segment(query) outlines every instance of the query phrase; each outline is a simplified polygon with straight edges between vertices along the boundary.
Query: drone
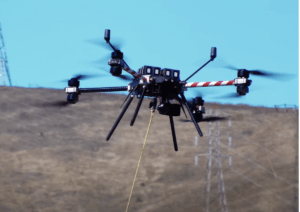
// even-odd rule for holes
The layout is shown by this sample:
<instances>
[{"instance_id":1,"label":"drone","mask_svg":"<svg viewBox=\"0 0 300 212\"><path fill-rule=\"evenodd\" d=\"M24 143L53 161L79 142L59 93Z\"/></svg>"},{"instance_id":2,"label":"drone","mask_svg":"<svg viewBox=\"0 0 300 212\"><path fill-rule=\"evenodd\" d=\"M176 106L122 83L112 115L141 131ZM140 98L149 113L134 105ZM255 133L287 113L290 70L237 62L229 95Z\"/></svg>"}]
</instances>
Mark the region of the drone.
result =
<instances>
[{"instance_id":1,"label":"drone","mask_svg":"<svg viewBox=\"0 0 300 212\"><path fill-rule=\"evenodd\" d=\"M113 76L118 77L122 76L122 71L129 73L133 78L131 82L126 86L90 88L79 88L82 75L72 78L68 82L68 87L64 88L67 95L67 102L74 104L79 101L79 95L83 93L102 92L109 92L128 91L129 93L121 107L124 106L119 116L106 137L106 142L110 139L126 111L130 105L135 96L139 99L129 126L133 126L144 98L147 97L152 99L148 107L152 110L158 109L159 114L169 116L174 147L175 151L178 151L178 147L175 130L173 116L180 116L181 108L187 118L185 111L184 106L188 112L194 125L199 135L204 136L197 122L205 121L202 114L205 114L204 101L201 96L194 98L192 102L187 101L184 93L189 88L220 86L236 86L237 95L243 96L249 93L249 87L253 81L249 79L249 74L258 75L268 75L268 73L262 71L256 70L237 69L237 78L227 81L195 82L186 82L209 63L217 57L217 48L212 46L210 53L210 59L185 80L180 80L180 70L146 65L136 71L132 70L123 58L123 52L112 45L110 41L110 30L106 28L104 35L105 42L112 48L111 59L107 62L110 67L110 72ZM208 121L212 121L214 117L206 119ZM171 103L172 100L175 100L179 103Z\"/></svg>"}]
</instances>

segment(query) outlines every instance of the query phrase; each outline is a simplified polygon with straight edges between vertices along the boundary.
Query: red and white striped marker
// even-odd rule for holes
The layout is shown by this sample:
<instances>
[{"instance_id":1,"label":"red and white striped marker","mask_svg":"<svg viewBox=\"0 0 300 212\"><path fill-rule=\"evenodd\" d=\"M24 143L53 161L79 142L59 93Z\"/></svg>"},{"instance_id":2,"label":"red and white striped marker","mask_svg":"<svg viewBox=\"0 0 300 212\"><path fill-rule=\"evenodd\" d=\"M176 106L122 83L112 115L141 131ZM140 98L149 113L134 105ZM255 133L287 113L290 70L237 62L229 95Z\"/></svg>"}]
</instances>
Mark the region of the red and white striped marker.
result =
<instances>
[{"instance_id":1,"label":"red and white striped marker","mask_svg":"<svg viewBox=\"0 0 300 212\"><path fill-rule=\"evenodd\" d=\"M143 79L143 81L147 81L147 79L140 74L131 69L127 67L123 67L123 70L130 74L136 78Z\"/></svg>"},{"instance_id":2,"label":"red and white striped marker","mask_svg":"<svg viewBox=\"0 0 300 212\"><path fill-rule=\"evenodd\" d=\"M236 79L228 81L219 81L203 82L196 82L186 83L185 86L186 88L193 87L201 87L218 86L222 86L235 85L246 84L248 82L246 78L236 78Z\"/></svg>"},{"instance_id":3,"label":"red and white striped marker","mask_svg":"<svg viewBox=\"0 0 300 212\"><path fill-rule=\"evenodd\" d=\"M219 81L203 82L195 82L187 83L186 82L185 87L201 87L218 86L222 86L235 85L235 81L233 80L229 80L231 81Z\"/></svg>"}]
</instances>

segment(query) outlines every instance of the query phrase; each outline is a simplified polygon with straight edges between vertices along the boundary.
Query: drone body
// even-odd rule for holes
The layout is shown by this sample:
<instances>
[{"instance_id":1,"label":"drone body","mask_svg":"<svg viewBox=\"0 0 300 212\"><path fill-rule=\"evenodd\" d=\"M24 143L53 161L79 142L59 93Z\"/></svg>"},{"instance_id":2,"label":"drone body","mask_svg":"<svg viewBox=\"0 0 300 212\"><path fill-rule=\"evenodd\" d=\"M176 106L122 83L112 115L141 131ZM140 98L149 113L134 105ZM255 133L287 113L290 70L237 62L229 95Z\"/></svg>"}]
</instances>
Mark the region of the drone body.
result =
<instances>
[{"instance_id":1,"label":"drone body","mask_svg":"<svg viewBox=\"0 0 300 212\"><path fill-rule=\"evenodd\" d=\"M249 92L248 87L251 83L251 80L248 80L249 76L249 72L246 70L238 70L238 78L230 81L198 82L187 83L188 78L189 79L210 62L214 60L217 55L216 48L212 47L209 61L197 70L189 77L185 80L180 80L180 71L175 69L162 68L153 66L144 66L136 72L130 68L123 58L123 53L114 47L110 42L110 30L105 30L105 34L104 38L113 50L111 58L107 64L111 67L109 72L114 76L121 76L123 70L132 75L133 77L132 81L127 86L99 88L79 88L79 78L73 78L68 81L68 86L65 90L68 95L67 101L74 104L78 101L78 94L90 92L105 92L126 91L130 92L124 102L126 102L121 113L113 126L106 139L109 140L132 101L135 96L139 98L139 100L132 118L130 125L133 126L144 97L152 98L152 100L149 107L153 110L157 109L161 115L165 115L169 116L175 152L178 150L174 124L173 116L180 116L181 108L185 114L185 111L183 105L185 106L189 114L194 125L200 136L204 136L201 131L197 122L201 122L203 119L203 114L206 112L203 106L204 101L201 97L195 98L191 104L186 99L184 93L189 88L198 87L235 85L237 88L237 93L240 95L245 95ZM170 100L177 100L180 104L171 104ZM156 104L159 99L159 105Z\"/></svg>"}]
</instances>

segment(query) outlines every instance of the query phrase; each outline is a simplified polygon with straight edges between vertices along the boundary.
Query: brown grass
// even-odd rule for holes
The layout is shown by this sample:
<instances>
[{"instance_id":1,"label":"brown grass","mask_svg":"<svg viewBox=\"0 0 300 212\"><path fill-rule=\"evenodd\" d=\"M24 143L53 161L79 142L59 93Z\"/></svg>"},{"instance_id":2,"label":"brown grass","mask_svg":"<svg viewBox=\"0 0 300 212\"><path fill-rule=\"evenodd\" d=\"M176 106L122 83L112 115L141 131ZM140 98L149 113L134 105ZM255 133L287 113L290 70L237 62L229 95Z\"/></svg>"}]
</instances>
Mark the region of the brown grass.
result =
<instances>
[{"instance_id":1,"label":"brown grass","mask_svg":"<svg viewBox=\"0 0 300 212\"><path fill-rule=\"evenodd\" d=\"M41 211L45 212L60 211L89 211L125 211L136 167L150 116L148 106L149 100L145 100L133 127L128 126L138 100L132 103L109 142L104 139L121 111L119 107L125 97L121 95L109 94L82 94L77 104L62 108L46 107L44 103L59 100L65 100L66 96L62 90L34 89L11 87L0 87L0 111L1 115L0 130L0 211ZM228 211L258 212L277 211L298 211L298 110L276 110L271 108L255 107L244 105L225 105L206 103L206 112L211 109L213 114L222 111L232 116L231 129L226 121L220 123L220 134L232 137L232 148L227 147L228 138L220 138L221 155L232 155L234 165L229 168L227 158L222 158L222 170L224 178ZM179 150L174 152L168 117L160 115L156 111L153 121L133 193L129 211L158 212L188 212L205 211L204 194L207 157L199 157L198 167L194 163L195 155L208 152L208 137L198 138L199 142L198 146L194 145L196 131L192 123L178 122L184 116L174 118ZM219 207L218 179L216 173L216 163L213 159L209 211L217 211ZM199 123L203 133L207 135L208 123ZM212 134L216 133L216 123L212 123Z\"/></svg>"}]
</instances>

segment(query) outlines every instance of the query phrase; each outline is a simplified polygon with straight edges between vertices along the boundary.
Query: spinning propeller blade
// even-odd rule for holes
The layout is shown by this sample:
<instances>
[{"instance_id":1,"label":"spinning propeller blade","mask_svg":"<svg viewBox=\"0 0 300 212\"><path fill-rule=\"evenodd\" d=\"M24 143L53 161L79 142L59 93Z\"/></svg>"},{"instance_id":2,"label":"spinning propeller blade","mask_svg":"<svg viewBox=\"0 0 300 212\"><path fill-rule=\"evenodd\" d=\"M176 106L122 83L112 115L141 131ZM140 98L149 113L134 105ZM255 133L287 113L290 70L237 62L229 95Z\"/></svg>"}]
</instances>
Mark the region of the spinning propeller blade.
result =
<instances>
[{"instance_id":1,"label":"spinning propeller blade","mask_svg":"<svg viewBox=\"0 0 300 212\"><path fill-rule=\"evenodd\" d=\"M105 75L99 74L92 74L86 75L88 74L84 75L83 75L80 74L76 75L72 78L79 80L83 80L92 78L101 77L105 77ZM69 80L69 79L67 80L63 80L59 82L68 82Z\"/></svg>"},{"instance_id":2,"label":"spinning propeller blade","mask_svg":"<svg viewBox=\"0 0 300 212\"><path fill-rule=\"evenodd\" d=\"M126 75L119 75L121 76L116 76L119 78L126 81L130 81L135 80L131 77Z\"/></svg>"},{"instance_id":3,"label":"spinning propeller blade","mask_svg":"<svg viewBox=\"0 0 300 212\"><path fill-rule=\"evenodd\" d=\"M270 72L270 71L255 69L257 70L251 70L243 69L249 72L249 74L256 76L259 76L271 78L277 80L290 79L288 78L295 76L291 74L278 73ZM239 69L231 65L226 65L225 68L237 71L242 69Z\"/></svg>"},{"instance_id":4,"label":"spinning propeller blade","mask_svg":"<svg viewBox=\"0 0 300 212\"><path fill-rule=\"evenodd\" d=\"M96 45L100 47L110 51L112 50L110 46L102 39L89 39L85 41L91 44ZM123 39L119 38L113 38L113 42L114 46L117 50L119 50L123 47L124 43Z\"/></svg>"}]
</instances>

